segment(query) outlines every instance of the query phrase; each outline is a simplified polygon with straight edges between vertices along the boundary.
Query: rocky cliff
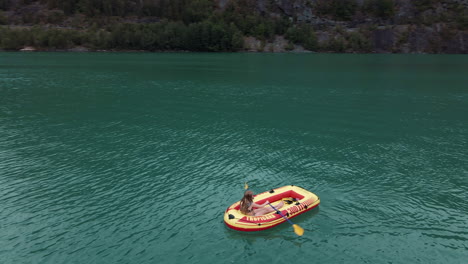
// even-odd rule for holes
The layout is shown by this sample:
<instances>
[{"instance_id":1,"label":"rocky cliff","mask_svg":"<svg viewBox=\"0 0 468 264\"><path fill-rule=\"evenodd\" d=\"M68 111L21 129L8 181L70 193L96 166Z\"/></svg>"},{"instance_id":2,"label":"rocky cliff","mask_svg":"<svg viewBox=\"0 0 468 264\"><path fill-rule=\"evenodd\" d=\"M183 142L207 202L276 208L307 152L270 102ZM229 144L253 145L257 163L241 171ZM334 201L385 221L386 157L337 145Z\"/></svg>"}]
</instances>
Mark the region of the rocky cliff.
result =
<instances>
[{"instance_id":1,"label":"rocky cliff","mask_svg":"<svg viewBox=\"0 0 468 264\"><path fill-rule=\"evenodd\" d=\"M74 0L0 0L0 49L11 50L101 50L134 50L167 51L179 50L200 51L308 52L386 53L468 53L468 0L190 0L104 0L100 1Z\"/></svg>"},{"instance_id":2,"label":"rocky cliff","mask_svg":"<svg viewBox=\"0 0 468 264\"><path fill-rule=\"evenodd\" d=\"M323 51L336 51L336 45L341 46L338 51L349 52L359 52L364 51L382 53L392 52L399 53L468 53L468 0L444 0L440 1L422 0L396 0L392 1L366 0L343 0L339 1L327 0L256 0L256 13L274 17L286 17L295 23L306 24L313 27L318 37L318 43ZM353 39L357 36L369 42L364 50L354 47ZM218 0L218 4L221 9L225 7L234 0ZM342 8L348 8L350 13L346 17L340 14ZM259 50L258 46L249 46L252 40L246 42L247 47L252 50ZM376 10L384 15L371 11L372 2L377 5ZM388 7L382 6L387 3ZM340 3L345 3L341 7Z\"/></svg>"}]
</instances>

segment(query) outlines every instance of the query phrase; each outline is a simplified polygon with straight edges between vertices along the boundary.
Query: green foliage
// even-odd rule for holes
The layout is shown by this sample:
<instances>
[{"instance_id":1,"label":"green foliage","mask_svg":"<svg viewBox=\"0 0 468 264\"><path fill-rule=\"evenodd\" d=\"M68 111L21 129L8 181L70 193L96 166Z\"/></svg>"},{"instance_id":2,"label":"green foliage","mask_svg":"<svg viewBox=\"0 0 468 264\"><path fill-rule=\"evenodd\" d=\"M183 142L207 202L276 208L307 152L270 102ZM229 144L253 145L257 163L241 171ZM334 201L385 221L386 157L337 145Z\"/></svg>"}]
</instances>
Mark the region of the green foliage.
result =
<instances>
[{"instance_id":1,"label":"green foliage","mask_svg":"<svg viewBox=\"0 0 468 264\"><path fill-rule=\"evenodd\" d=\"M372 49L372 45L368 35L367 37L366 34L360 31L356 32L352 32L346 35L347 47L349 49L356 52L370 52Z\"/></svg>"},{"instance_id":2,"label":"green foliage","mask_svg":"<svg viewBox=\"0 0 468 264\"><path fill-rule=\"evenodd\" d=\"M237 1L230 1L224 12L222 13L222 17L217 19L229 24L231 23L235 24L244 35L253 36L262 40L271 39L276 35L283 35L291 24L287 19L266 17L256 12L256 0L239 0Z\"/></svg>"},{"instance_id":3,"label":"green foliage","mask_svg":"<svg viewBox=\"0 0 468 264\"><path fill-rule=\"evenodd\" d=\"M11 50L18 50L26 46L34 46L40 48L65 49L70 47L73 45L78 45L83 42L81 32L73 30L47 29L37 27L33 27L29 29L4 28L0 28L0 48Z\"/></svg>"},{"instance_id":4,"label":"green foliage","mask_svg":"<svg viewBox=\"0 0 468 264\"><path fill-rule=\"evenodd\" d=\"M77 45L83 45L93 49L103 49L165 50L216 51L236 51L244 48L244 35L248 34L263 39L272 38L277 31L285 31L285 23L280 19L275 19L259 17L254 11L256 3L252 0L240 0L234 4L231 11L221 15L214 12L215 8L214 1L209 0L61 0L42 0L51 10L44 12L42 16L32 13L23 13L23 23L34 24L62 24L67 16L71 16L67 23L76 29L60 29L35 27L31 29L8 29L6 34L2 37L1 47L12 49L19 49L27 43L41 49L65 49ZM114 17L121 18L130 15L157 16L160 22L147 24L139 23L126 23ZM27 41L20 37L24 33L31 36L31 40ZM240 8L247 13L240 14L233 11ZM7 0L1 0L0 4L4 4ZM21 0L30 2L33 0Z\"/></svg>"},{"instance_id":5,"label":"green foliage","mask_svg":"<svg viewBox=\"0 0 468 264\"><path fill-rule=\"evenodd\" d=\"M392 17L395 13L395 5L394 0L366 0L364 3L363 8L366 13L369 13L382 18L388 18Z\"/></svg>"},{"instance_id":6,"label":"green foliage","mask_svg":"<svg viewBox=\"0 0 468 264\"><path fill-rule=\"evenodd\" d=\"M0 0L0 10L5 10L5 11L10 9L11 4L11 0Z\"/></svg>"},{"instance_id":7,"label":"green foliage","mask_svg":"<svg viewBox=\"0 0 468 264\"><path fill-rule=\"evenodd\" d=\"M110 26L108 30L100 29L92 27L87 31L76 30L72 29L60 29L35 27L29 28L18 28L0 27L0 48L10 50L18 50L25 46L31 45L40 49L65 49L73 47L77 45L83 45L93 49L155 50L179 50L202 51L234 51L243 49L243 35L234 24L215 24L208 21L193 23L188 26L181 22L175 22L163 21L162 23L146 24L141 24L119 23Z\"/></svg>"},{"instance_id":8,"label":"green foliage","mask_svg":"<svg viewBox=\"0 0 468 264\"><path fill-rule=\"evenodd\" d=\"M315 4L315 8L316 12L320 15L326 15L338 20L351 20L355 14L357 10L357 5L356 0L318 0Z\"/></svg>"},{"instance_id":9,"label":"green foliage","mask_svg":"<svg viewBox=\"0 0 468 264\"><path fill-rule=\"evenodd\" d=\"M229 34L232 34L231 41L231 50L234 51L238 51L244 49L244 36L240 30L234 25L236 24L231 23L229 26Z\"/></svg>"},{"instance_id":10,"label":"green foliage","mask_svg":"<svg viewBox=\"0 0 468 264\"><path fill-rule=\"evenodd\" d=\"M236 28L223 24L214 24L210 22L202 22L198 23L189 24L185 39L185 44L182 48L187 50L196 51L230 51L240 49L243 45L241 34Z\"/></svg>"},{"instance_id":11,"label":"green foliage","mask_svg":"<svg viewBox=\"0 0 468 264\"><path fill-rule=\"evenodd\" d=\"M1 10L0 13L0 25L6 25L8 23L8 19Z\"/></svg>"},{"instance_id":12,"label":"green foliage","mask_svg":"<svg viewBox=\"0 0 468 264\"><path fill-rule=\"evenodd\" d=\"M0 27L0 48L16 50L30 44L40 49L66 49L78 45L101 50L147 50L152 51L169 50L212 51L236 51L244 49L244 38L249 35L262 41L261 51L278 35L284 35L289 41L288 49L294 49L294 44L298 44L309 50L370 52L373 48L370 34L375 28L350 32L338 26L333 30L329 28L333 36L327 43L319 47L315 32L310 25L293 22L295 17L274 17L269 12L280 13L277 0L264 1L260 13L258 0L230 0L223 11L216 8L214 0L0 0L0 25L18 25L27 27ZM314 15L323 16L329 19L354 22L336 24L345 24L350 27L370 16L374 18L369 25L375 25L383 19L391 19L396 13L396 0L308 0L304 3L314 10ZM446 0L442 1L445 13L438 11L436 16L425 10L434 9L437 0L411 0L417 12L411 22L433 25L434 23L443 22L456 33L460 30L468 30L468 14L465 7L460 3ZM430 45L435 52L442 49L435 42ZM407 43L404 33L398 43ZM49 10L43 10L46 5Z\"/></svg>"},{"instance_id":13,"label":"green foliage","mask_svg":"<svg viewBox=\"0 0 468 264\"><path fill-rule=\"evenodd\" d=\"M278 19L273 21L274 25L274 30L275 34L280 35L284 35L289 27L291 27L292 23L290 20L284 18L282 19Z\"/></svg>"},{"instance_id":14,"label":"green foliage","mask_svg":"<svg viewBox=\"0 0 468 264\"><path fill-rule=\"evenodd\" d=\"M63 49L68 47L69 45L68 39L69 35L67 31L59 30L55 29L48 32L48 46L52 48L59 49Z\"/></svg>"},{"instance_id":15,"label":"green foliage","mask_svg":"<svg viewBox=\"0 0 468 264\"><path fill-rule=\"evenodd\" d=\"M463 30L468 30L468 11L463 12L465 13L460 14L460 16L458 16L456 21L458 28L458 29Z\"/></svg>"},{"instance_id":16,"label":"green foliage","mask_svg":"<svg viewBox=\"0 0 468 264\"><path fill-rule=\"evenodd\" d=\"M21 49L22 45L20 38L19 33L11 30L9 29L4 29L0 30L0 47L1 49L10 50L16 50Z\"/></svg>"},{"instance_id":17,"label":"green foliage","mask_svg":"<svg viewBox=\"0 0 468 264\"><path fill-rule=\"evenodd\" d=\"M413 0L412 2L415 7L416 7L417 11L422 12L426 10L431 8L435 2L435 0Z\"/></svg>"},{"instance_id":18,"label":"green foliage","mask_svg":"<svg viewBox=\"0 0 468 264\"><path fill-rule=\"evenodd\" d=\"M346 48L346 44L345 41L342 36L337 36L329 40L327 49L334 52L344 52Z\"/></svg>"},{"instance_id":19,"label":"green foliage","mask_svg":"<svg viewBox=\"0 0 468 264\"><path fill-rule=\"evenodd\" d=\"M68 15L75 13L78 6L78 0L47 0L46 2L50 9L60 9L62 10Z\"/></svg>"},{"instance_id":20,"label":"green foliage","mask_svg":"<svg viewBox=\"0 0 468 264\"><path fill-rule=\"evenodd\" d=\"M183 14L183 20L185 23L189 23L198 22L205 20L213 13L214 9L214 2L210 0L192 0L194 1L190 1L184 9Z\"/></svg>"},{"instance_id":21,"label":"green foliage","mask_svg":"<svg viewBox=\"0 0 468 264\"><path fill-rule=\"evenodd\" d=\"M289 28L286 33L285 37L292 42L296 44L300 44L304 46L307 50L316 50L318 47L317 37L316 37L315 33L311 27L307 25L300 25L298 26L294 26Z\"/></svg>"},{"instance_id":22,"label":"green foliage","mask_svg":"<svg viewBox=\"0 0 468 264\"><path fill-rule=\"evenodd\" d=\"M57 24L61 23L65 19L65 15L63 11L61 10L52 10L48 12L47 17L47 23L53 24Z\"/></svg>"},{"instance_id":23,"label":"green foliage","mask_svg":"<svg viewBox=\"0 0 468 264\"><path fill-rule=\"evenodd\" d=\"M89 17L104 16L127 16L132 15L151 16L155 16L172 20L182 20L186 23L199 22L209 17L214 9L214 1L210 0L42 0L48 3L49 8L54 9L62 9L67 15L81 13Z\"/></svg>"},{"instance_id":24,"label":"green foliage","mask_svg":"<svg viewBox=\"0 0 468 264\"><path fill-rule=\"evenodd\" d=\"M399 47L400 46L408 42L409 38L410 31L409 33L409 31L406 31L402 32L398 38L398 39L397 43Z\"/></svg>"}]
</instances>

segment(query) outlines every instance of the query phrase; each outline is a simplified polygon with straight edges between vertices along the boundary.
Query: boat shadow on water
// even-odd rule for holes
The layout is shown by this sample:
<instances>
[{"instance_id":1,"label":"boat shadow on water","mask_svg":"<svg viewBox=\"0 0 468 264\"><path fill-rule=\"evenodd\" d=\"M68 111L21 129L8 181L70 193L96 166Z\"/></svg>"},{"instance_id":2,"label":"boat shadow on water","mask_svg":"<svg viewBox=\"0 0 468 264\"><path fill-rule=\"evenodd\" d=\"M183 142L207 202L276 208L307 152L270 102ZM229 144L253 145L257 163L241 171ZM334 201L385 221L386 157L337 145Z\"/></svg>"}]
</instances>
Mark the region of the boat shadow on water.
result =
<instances>
[{"instance_id":1,"label":"boat shadow on water","mask_svg":"<svg viewBox=\"0 0 468 264\"><path fill-rule=\"evenodd\" d=\"M237 240L245 240L248 242L254 242L258 239L264 239L268 240L273 239L280 238L284 239L286 230L291 231L291 238L298 236L293 233L292 226L287 222L286 222L274 227L266 230L249 232L239 231L230 228L225 225L226 238ZM305 234L302 238L307 238L307 233L314 231L313 221L310 219L319 213L319 205L317 207L311 210L291 219L292 222L300 226L305 230ZM297 245L300 246L301 242Z\"/></svg>"}]
</instances>

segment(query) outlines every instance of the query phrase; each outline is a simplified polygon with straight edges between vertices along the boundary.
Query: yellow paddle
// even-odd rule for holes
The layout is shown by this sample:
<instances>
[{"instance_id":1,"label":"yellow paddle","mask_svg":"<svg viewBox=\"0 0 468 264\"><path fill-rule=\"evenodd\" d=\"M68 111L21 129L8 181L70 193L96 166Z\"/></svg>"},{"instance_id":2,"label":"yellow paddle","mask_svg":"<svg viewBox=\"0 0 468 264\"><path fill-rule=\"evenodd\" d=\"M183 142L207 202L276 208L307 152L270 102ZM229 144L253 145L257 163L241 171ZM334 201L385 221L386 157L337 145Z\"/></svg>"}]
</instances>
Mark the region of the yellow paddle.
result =
<instances>
[{"instance_id":1,"label":"yellow paddle","mask_svg":"<svg viewBox=\"0 0 468 264\"><path fill-rule=\"evenodd\" d=\"M292 221L285 216L278 210L272 205L269 202L268 204L277 212L286 220L293 226L294 231L298 236L302 236L304 233L304 229L298 225L293 223ZM245 182L244 189L247 190L249 186L248 186L247 182Z\"/></svg>"},{"instance_id":2,"label":"yellow paddle","mask_svg":"<svg viewBox=\"0 0 468 264\"><path fill-rule=\"evenodd\" d=\"M273 209L292 225L295 233L299 236L302 236L304 233L304 229L298 225L293 223L293 222L281 213L281 211L277 210L274 206L269 203L268 203Z\"/></svg>"}]
</instances>

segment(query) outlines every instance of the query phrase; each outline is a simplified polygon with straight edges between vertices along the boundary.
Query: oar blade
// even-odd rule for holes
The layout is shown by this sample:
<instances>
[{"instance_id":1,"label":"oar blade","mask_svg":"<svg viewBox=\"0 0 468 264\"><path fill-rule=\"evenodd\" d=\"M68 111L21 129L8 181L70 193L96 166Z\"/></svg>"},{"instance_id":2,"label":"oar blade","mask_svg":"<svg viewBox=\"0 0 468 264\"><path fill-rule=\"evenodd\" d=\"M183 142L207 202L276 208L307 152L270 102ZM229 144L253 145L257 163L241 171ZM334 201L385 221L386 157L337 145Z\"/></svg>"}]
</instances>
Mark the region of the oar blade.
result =
<instances>
[{"instance_id":1,"label":"oar blade","mask_svg":"<svg viewBox=\"0 0 468 264\"><path fill-rule=\"evenodd\" d=\"M302 236L304 233L304 229L296 224L293 224L294 231L298 236Z\"/></svg>"}]
</instances>

